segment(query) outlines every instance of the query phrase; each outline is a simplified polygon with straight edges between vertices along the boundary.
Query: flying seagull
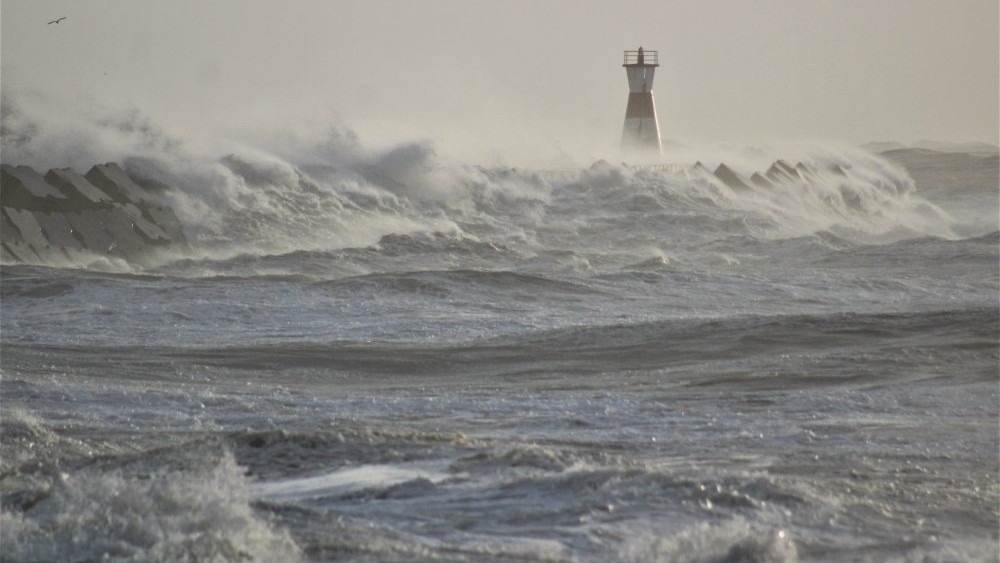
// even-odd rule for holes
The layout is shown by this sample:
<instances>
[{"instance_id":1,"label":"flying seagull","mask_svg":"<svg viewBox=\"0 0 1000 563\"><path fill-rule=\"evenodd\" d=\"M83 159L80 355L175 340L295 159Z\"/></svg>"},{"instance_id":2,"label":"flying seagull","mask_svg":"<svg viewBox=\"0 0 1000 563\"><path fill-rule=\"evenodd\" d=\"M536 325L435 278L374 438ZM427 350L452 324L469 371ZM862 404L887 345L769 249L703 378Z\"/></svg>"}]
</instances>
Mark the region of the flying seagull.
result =
<instances>
[{"instance_id":1,"label":"flying seagull","mask_svg":"<svg viewBox=\"0 0 1000 563\"><path fill-rule=\"evenodd\" d=\"M64 19L68 19L64 16L63 17L59 17L58 19L48 22L48 24L46 25L57 24Z\"/></svg>"}]
</instances>

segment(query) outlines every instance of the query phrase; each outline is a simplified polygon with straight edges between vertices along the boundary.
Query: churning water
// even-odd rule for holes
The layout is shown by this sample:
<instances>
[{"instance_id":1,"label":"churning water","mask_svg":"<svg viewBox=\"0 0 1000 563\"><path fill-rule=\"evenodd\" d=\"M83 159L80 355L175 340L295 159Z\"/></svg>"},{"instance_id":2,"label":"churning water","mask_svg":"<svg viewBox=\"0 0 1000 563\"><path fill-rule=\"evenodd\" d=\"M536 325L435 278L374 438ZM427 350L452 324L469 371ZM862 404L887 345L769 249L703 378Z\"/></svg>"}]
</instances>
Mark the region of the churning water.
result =
<instances>
[{"instance_id":1,"label":"churning water","mask_svg":"<svg viewBox=\"0 0 1000 563\"><path fill-rule=\"evenodd\" d=\"M604 163L553 172L441 162L428 143L365 151L349 136L334 133L319 144L214 156L128 159L122 163L134 175L177 187L166 196L184 223L192 245L143 265L105 259L60 266L5 265L2 269L2 445L0 463L0 559L7 561L174 560L336 561L995 561L998 556L998 258L996 157L968 155L965 160L914 150L884 157L836 147L803 149L791 159L817 171L840 165L845 174L738 191L689 167L674 172ZM787 155L755 150L700 158L710 168L722 161L746 176ZM899 161L951 172L916 185Z\"/></svg>"}]
</instances>

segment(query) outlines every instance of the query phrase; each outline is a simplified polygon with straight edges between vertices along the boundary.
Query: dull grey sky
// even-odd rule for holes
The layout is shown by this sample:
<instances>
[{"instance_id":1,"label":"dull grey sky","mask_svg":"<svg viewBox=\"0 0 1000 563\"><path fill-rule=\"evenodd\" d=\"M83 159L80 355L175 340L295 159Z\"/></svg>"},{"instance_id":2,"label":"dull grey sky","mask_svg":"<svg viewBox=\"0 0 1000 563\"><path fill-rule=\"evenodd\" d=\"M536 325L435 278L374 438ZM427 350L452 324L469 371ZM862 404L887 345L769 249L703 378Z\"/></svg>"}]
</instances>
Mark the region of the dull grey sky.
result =
<instances>
[{"instance_id":1,"label":"dull grey sky","mask_svg":"<svg viewBox=\"0 0 1000 563\"><path fill-rule=\"evenodd\" d=\"M134 106L165 125L195 132L336 117L366 138L431 138L451 147L551 143L569 146L617 144L628 93L620 52L640 46L659 50L661 64L654 89L663 139L684 142L749 142L804 138L860 143L875 140L998 141L998 3L994 0L805 0L597 2L435 0L397 1L173 1L99 0L87 1L1 0L2 86L7 94L38 92L54 98L92 99L108 106ZM68 16L60 24L45 23L59 16Z\"/></svg>"}]
</instances>

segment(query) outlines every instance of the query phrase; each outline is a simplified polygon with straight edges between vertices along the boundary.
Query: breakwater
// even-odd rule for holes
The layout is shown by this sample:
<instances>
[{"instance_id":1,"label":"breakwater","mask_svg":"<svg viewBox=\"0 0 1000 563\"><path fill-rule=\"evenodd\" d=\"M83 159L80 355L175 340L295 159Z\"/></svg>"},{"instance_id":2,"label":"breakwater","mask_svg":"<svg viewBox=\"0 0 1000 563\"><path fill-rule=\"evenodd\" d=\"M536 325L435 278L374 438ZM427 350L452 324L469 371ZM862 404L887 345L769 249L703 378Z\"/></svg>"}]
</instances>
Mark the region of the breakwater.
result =
<instances>
[{"instance_id":1,"label":"breakwater","mask_svg":"<svg viewBox=\"0 0 1000 563\"><path fill-rule=\"evenodd\" d=\"M168 187L143 186L137 183L116 163L94 165L85 175L70 169L52 169L43 175L31 167L0 164L0 205L0 257L4 263L36 263L43 264L84 263L95 258L112 257L138 263L146 262L161 249L186 245L186 239L180 222L172 209L161 202Z\"/></svg>"}]
</instances>

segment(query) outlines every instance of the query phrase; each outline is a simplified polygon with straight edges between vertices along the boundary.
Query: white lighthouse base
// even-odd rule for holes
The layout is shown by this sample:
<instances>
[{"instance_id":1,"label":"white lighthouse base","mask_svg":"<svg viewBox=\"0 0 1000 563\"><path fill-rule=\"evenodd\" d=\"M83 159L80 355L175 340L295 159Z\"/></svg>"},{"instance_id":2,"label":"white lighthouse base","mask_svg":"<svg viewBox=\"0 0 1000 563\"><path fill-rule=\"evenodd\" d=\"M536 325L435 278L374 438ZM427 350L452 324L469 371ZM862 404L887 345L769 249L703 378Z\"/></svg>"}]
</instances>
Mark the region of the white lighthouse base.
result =
<instances>
[{"instance_id":1,"label":"white lighthouse base","mask_svg":"<svg viewBox=\"0 0 1000 563\"><path fill-rule=\"evenodd\" d=\"M659 155L662 149L654 100L652 92L632 92L629 96L625 119L623 128L622 145L623 150L629 153L638 153Z\"/></svg>"}]
</instances>

